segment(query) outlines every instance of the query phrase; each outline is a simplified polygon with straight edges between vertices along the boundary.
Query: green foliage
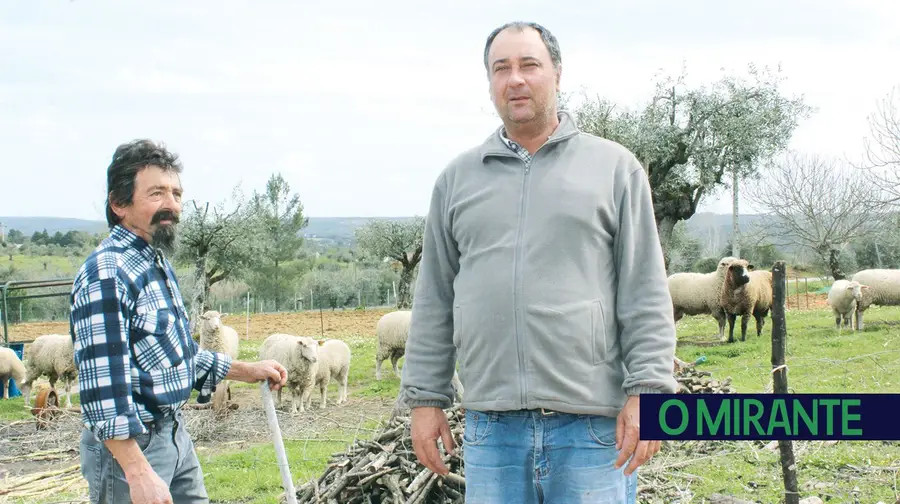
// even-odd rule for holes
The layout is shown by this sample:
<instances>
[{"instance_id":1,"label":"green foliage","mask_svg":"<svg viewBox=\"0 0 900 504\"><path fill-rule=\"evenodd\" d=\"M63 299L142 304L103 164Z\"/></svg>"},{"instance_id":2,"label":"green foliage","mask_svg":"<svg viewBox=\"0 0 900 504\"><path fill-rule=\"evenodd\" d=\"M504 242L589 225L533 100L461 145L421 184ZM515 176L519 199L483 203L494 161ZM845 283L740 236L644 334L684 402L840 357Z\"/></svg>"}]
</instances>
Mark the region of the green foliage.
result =
<instances>
[{"instance_id":1,"label":"green foliage","mask_svg":"<svg viewBox=\"0 0 900 504\"><path fill-rule=\"evenodd\" d=\"M694 272L703 273L711 273L717 269L720 258L710 257L706 257L698 260L692 264L690 271Z\"/></svg>"},{"instance_id":2,"label":"green foliage","mask_svg":"<svg viewBox=\"0 0 900 504\"><path fill-rule=\"evenodd\" d=\"M283 264L294 259L303 242L303 238L300 232L308 223L308 219L304 216L299 194L291 194L290 186L280 173L271 175L263 193L254 192L252 204L260 230L258 246L259 254L257 261L258 266L249 280L253 291L273 301L278 309L286 301L290 301L282 293L294 291L295 281L302 271L296 264L285 268Z\"/></svg>"},{"instance_id":3,"label":"green foliage","mask_svg":"<svg viewBox=\"0 0 900 504\"><path fill-rule=\"evenodd\" d=\"M579 126L587 132L619 142L631 150L646 167L652 191L657 222L669 227L661 227L661 236L666 247L671 228L677 221L691 218L703 198L724 186L723 175L737 168L741 177L753 176L759 163L786 148L800 119L808 116L812 109L804 104L802 97L789 98L782 95L779 85L783 78L767 69L761 70L750 64L747 79L726 75L710 86L686 87L684 73L677 78L665 77L657 80L655 95L643 108L636 110L620 109L604 98L587 99L574 109Z\"/></svg>"}]
</instances>

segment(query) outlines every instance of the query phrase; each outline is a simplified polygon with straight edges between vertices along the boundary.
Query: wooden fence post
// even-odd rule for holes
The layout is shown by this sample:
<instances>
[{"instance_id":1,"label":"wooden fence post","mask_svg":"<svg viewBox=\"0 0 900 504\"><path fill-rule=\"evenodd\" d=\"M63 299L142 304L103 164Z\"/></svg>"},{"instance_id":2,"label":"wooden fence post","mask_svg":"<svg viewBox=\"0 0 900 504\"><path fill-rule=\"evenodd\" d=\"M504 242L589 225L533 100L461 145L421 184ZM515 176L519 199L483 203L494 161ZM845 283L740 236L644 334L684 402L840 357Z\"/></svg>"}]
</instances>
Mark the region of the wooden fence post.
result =
<instances>
[{"instance_id":1,"label":"wooden fence post","mask_svg":"<svg viewBox=\"0 0 900 504\"><path fill-rule=\"evenodd\" d=\"M784 261L776 261L772 269L773 277L772 333L772 346L771 361L774 386L773 390L775 394L788 394L787 371L785 364L785 352L787 333L785 316L786 288L787 284ZM792 444L790 440L778 440L785 493L785 504L799 504L798 482Z\"/></svg>"}]
</instances>

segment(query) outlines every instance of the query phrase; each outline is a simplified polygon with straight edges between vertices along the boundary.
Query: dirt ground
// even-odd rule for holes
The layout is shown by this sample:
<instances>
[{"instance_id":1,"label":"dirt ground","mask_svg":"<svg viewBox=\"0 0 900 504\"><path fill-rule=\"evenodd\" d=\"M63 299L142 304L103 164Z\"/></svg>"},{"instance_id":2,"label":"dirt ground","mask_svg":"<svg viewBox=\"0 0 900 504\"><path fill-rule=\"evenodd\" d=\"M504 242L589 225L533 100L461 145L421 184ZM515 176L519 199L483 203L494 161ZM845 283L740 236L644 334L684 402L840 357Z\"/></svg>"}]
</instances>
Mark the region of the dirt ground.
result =
<instances>
[{"instance_id":1,"label":"dirt ground","mask_svg":"<svg viewBox=\"0 0 900 504\"><path fill-rule=\"evenodd\" d=\"M385 309L351 310L331 310L283 313L265 313L251 314L249 320L249 338L246 315L242 313L228 314L223 320L238 331L242 338L261 340L272 333L283 332L313 336L320 336L324 333L326 337L338 335L364 335L375 336L375 327L379 318L391 310ZM68 334L69 326L67 321L33 322L9 325L9 341L30 341L44 334Z\"/></svg>"},{"instance_id":2,"label":"dirt ground","mask_svg":"<svg viewBox=\"0 0 900 504\"><path fill-rule=\"evenodd\" d=\"M15 421L0 421L0 480L71 468L79 463L80 413L66 410L43 429L37 429L35 419ZM250 444L271 442L259 389L245 387L234 387L231 401L239 406L219 417L210 409L185 409L186 428L191 434L200 455L246 448ZM248 339L245 314L237 313L226 317L226 322L237 330L244 339L261 340L276 331L320 337L353 336L374 337L377 320L390 309L375 310L325 310L317 312L251 314ZM331 402L325 410L318 409L318 397L313 397L313 410L295 414L290 413L290 392L284 395L284 411L277 412L284 439L319 439L338 429L346 435L368 437L371 433L363 426L388 417L393 406L392 401L374 398L349 397L348 403L338 406ZM41 322L9 325L10 341L30 341L43 334L68 332L68 322ZM68 490L79 490L78 484Z\"/></svg>"}]
</instances>

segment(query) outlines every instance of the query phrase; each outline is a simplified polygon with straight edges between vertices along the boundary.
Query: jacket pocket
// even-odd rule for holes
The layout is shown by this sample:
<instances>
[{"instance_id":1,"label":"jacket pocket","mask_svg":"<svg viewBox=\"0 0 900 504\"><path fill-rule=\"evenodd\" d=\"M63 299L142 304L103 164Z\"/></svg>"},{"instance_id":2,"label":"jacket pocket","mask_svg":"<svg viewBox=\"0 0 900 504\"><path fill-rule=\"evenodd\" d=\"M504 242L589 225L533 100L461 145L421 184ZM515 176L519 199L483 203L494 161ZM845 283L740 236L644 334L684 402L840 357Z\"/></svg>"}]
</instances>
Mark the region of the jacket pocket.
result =
<instances>
[{"instance_id":1,"label":"jacket pocket","mask_svg":"<svg viewBox=\"0 0 900 504\"><path fill-rule=\"evenodd\" d=\"M598 365L607 361L608 357L608 344L607 342L609 337L607 329L606 319L602 304L600 300L595 300L590 304L592 344L592 361L594 365Z\"/></svg>"}]
</instances>

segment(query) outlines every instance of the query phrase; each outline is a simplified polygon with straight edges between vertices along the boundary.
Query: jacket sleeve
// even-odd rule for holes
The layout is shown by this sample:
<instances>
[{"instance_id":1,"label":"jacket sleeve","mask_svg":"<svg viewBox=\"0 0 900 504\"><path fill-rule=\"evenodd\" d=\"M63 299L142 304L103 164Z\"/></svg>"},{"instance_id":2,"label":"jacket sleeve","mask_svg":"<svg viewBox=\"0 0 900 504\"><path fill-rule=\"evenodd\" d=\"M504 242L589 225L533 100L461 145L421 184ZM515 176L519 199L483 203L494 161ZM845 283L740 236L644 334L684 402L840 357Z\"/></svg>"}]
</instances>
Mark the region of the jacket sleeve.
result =
<instances>
[{"instance_id":1,"label":"jacket sleeve","mask_svg":"<svg viewBox=\"0 0 900 504\"><path fill-rule=\"evenodd\" d=\"M447 214L447 187L445 175L443 173L436 182L433 190L423 238L423 248L412 309L411 324L405 352L405 363L402 370L400 401L408 407L433 406L445 408L452 406L453 390L451 384L456 362L456 350L453 340L453 319L454 281L459 269L459 251L449 229L449 218Z\"/></svg>"},{"instance_id":2,"label":"jacket sleeve","mask_svg":"<svg viewBox=\"0 0 900 504\"><path fill-rule=\"evenodd\" d=\"M673 374L676 337L671 297L669 292L663 254L655 219L650 186L646 174L633 154L628 162L630 174L618 205L619 222L615 243L615 256L618 281L616 309L620 328L620 341L627 375L622 385L627 395L636 395L650 393L675 393L677 384Z\"/></svg>"}]
</instances>

